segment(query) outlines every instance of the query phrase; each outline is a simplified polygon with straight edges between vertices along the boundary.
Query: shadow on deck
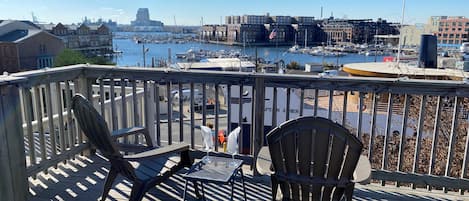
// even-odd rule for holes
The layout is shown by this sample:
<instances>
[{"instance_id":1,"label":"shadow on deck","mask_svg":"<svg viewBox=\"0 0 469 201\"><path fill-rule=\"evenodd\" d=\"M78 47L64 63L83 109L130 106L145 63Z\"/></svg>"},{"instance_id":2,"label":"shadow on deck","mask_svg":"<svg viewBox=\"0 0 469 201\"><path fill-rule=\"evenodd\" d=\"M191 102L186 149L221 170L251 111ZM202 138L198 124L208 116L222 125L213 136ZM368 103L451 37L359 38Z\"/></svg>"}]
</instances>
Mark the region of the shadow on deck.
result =
<instances>
[{"instance_id":1,"label":"shadow on deck","mask_svg":"<svg viewBox=\"0 0 469 201\"><path fill-rule=\"evenodd\" d=\"M88 157L77 156L75 160L67 161L67 164L60 163L57 169L51 168L47 174L42 173L35 179L29 178L30 186L30 200L36 201L45 200L100 200L100 196L109 167L109 163L98 155L94 156ZM460 197L456 194L445 194L438 192L433 192L414 190L407 188L384 187L372 184L364 186L358 184L353 195L355 200L464 200L469 199L469 196ZM185 181L182 176L187 170L186 168L165 182L157 186L151 190L145 195L144 200L180 200L183 193ZM253 177L249 167L245 166L247 199L250 200L270 200L271 196L271 191L268 177ZM111 190L107 200L128 200L131 189L131 183L127 181L122 177L118 177ZM217 185L209 184L205 186L205 195L208 200L229 200L230 193L230 189L228 185ZM235 185L235 200L242 200L242 188L240 183ZM188 200L196 200L192 183L189 183L188 192Z\"/></svg>"}]
</instances>

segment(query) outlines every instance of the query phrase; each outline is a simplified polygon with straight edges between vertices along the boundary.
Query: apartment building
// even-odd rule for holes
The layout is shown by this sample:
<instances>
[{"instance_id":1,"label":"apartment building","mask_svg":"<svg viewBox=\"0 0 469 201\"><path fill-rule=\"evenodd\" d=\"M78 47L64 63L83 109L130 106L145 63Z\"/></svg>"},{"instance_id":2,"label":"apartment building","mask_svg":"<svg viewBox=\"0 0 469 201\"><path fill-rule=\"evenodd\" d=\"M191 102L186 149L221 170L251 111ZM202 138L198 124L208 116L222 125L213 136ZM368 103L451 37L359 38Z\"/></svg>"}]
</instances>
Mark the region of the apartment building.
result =
<instances>
[{"instance_id":1,"label":"apartment building","mask_svg":"<svg viewBox=\"0 0 469 201\"><path fill-rule=\"evenodd\" d=\"M0 20L0 71L5 73L5 71L10 73L54 66L54 58L64 49L64 44L61 39L51 34L40 29L41 28L28 21Z\"/></svg>"},{"instance_id":2,"label":"apartment building","mask_svg":"<svg viewBox=\"0 0 469 201\"><path fill-rule=\"evenodd\" d=\"M469 41L469 18L461 16L439 16L438 21L434 23L438 26L438 30L435 34L437 35L439 44L448 45L453 45L458 46L464 42Z\"/></svg>"}]
</instances>

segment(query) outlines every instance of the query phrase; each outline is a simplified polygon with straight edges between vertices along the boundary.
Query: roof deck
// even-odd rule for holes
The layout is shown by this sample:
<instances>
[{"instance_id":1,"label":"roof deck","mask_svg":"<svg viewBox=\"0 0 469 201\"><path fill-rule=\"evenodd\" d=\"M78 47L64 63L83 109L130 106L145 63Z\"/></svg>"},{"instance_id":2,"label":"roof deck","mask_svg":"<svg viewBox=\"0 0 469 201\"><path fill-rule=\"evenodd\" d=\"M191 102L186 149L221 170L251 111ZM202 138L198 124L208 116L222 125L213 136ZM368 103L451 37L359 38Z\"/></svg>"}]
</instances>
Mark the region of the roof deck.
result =
<instances>
[{"instance_id":1,"label":"roof deck","mask_svg":"<svg viewBox=\"0 0 469 201\"><path fill-rule=\"evenodd\" d=\"M155 145L163 146L176 143L188 143L195 156L200 156L201 142L197 126L212 122L216 130L232 130L249 115L248 121L240 136L240 156L245 162L249 200L270 200L269 177L254 176L255 164L260 148L267 144L263 141L266 130L284 120L306 115L321 116L343 125L361 140L364 145L363 154L369 157L372 168L372 184L363 186L357 185L354 196L358 200L469 199L465 193L469 188L468 169L469 151L468 124L469 112L469 85L461 81L425 80L382 78L330 77L234 72L188 71L175 71L168 69L130 68L107 66L77 65L17 73L0 77L0 161L1 192L4 200L71 200L98 200L109 164L97 154L93 156L93 149L76 124L69 105L73 94L80 93L93 102L108 124L108 129L115 130L130 126L144 126L148 128ZM146 195L146 200L168 200L179 199L183 190L183 170L166 182L157 186ZM128 199L130 183L121 179L114 186L109 199L113 200ZM225 200L224 187L212 185L207 190L207 197L212 200ZM174 99L172 93L175 89L181 94L184 89L190 89L189 98ZM194 95L197 90L202 93L202 107L196 108ZM244 96L251 89L249 99L236 102L236 97ZM216 139L215 152L222 154L223 150ZM141 143L142 139L136 138L128 142ZM280 112L270 112L276 107Z\"/></svg>"}]
</instances>

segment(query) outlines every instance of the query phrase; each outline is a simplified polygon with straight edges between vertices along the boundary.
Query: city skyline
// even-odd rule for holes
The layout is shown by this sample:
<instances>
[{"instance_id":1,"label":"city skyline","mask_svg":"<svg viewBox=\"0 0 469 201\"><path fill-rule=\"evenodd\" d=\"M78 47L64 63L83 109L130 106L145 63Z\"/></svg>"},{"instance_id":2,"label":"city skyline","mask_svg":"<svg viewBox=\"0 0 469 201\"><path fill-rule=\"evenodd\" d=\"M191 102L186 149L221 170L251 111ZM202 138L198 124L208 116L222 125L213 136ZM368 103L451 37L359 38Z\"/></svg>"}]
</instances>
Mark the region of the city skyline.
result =
<instances>
[{"instance_id":1,"label":"city skyline","mask_svg":"<svg viewBox=\"0 0 469 201\"><path fill-rule=\"evenodd\" d=\"M310 16L320 18L321 12L323 6L323 17L329 17L332 13L336 18L359 19L373 19L382 18L392 22L401 22L402 1L396 0L392 1L384 0L362 0L358 3L352 3L348 0L338 0L332 1L321 0L317 1L303 0L298 0L293 3L284 3L275 1L263 0L251 1L247 0L229 1L213 0L195 1L181 0L165 1L159 0L150 2L141 0L130 1L118 0L114 1L102 0L91 0L73 1L47 0L36 1L28 0L23 1L5 0L0 0L0 19L32 20L32 12L37 17L38 21L45 23L56 23L61 22L66 24L81 22L85 17L96 20L100 18L106 20L111 19L121 24L129 24L134 19L138 8L150 8L150 19L162 21L167 25L200 25L202 17L205 24L217 24L224 23L224 17L230 15L263 15L267 13L271 15ZM463 0L440 1L436 0L429 1L407 0L406 5L405 24L425 23L432 16L448 15L453 16L464 16L466 7Z\"/></svg>"}]
</instances>

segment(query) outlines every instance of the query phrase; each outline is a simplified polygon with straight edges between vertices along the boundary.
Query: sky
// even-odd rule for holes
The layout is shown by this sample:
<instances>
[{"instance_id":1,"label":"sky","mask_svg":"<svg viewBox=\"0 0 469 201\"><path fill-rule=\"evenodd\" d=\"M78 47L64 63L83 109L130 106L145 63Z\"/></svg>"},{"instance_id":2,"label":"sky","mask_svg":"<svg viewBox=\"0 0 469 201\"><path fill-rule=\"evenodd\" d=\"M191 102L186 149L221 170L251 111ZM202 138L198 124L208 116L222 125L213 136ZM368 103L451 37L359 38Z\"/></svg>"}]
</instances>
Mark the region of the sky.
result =
<instances>
[{"instance_id":1,"label":"sky","mask_svg":"<svg viewBox=\"0 0 469 201\"><path fill-rule=\"evenodd\" d=\"M60 22L68 24L81 22L86 15L90 19L111 19L121 24L128 24L134 19L138 8L149 8L151 19L161 21L167 25L200 25L202 17L204 24L215 24L224 23L224 16L249 14L256 15L263 15L267 13L271 15L310 16L321 18L321 7L323 7L323 16L328 17L332 15L337 18L358 19L373 19L382 18L392 22L400 22L402 14L402 0L271 0L150 0L77 0L73 1L69 0L0 0L0 19L11 19L32 20L32 12L40 22L49 23L56 23ZM469 7L468 0L407 0L406 5L404 23L409 24L424 23L428 21L429 17L445 15L454 16L464 16L468 14Z\"/></svg>"}]
</instances>

